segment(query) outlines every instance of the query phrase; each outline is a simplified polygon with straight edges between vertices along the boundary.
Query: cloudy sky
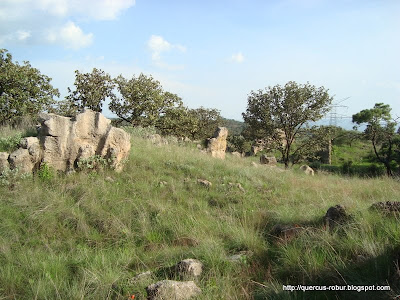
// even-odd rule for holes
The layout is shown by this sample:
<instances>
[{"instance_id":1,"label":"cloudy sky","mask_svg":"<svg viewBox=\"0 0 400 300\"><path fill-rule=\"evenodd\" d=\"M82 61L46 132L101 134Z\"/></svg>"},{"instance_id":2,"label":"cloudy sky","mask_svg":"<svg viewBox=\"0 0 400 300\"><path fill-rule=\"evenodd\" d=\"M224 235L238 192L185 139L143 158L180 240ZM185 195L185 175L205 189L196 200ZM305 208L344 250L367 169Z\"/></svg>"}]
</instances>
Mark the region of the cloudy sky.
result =
<instances>
[{"instance_id":1,"label":"cloudy sky","mask_svg":"<svg viewBox=\"0 0 400 300\"><path fill-rule=\"evenodd\" d=\"M192 108L201 106L219 109L224 117L241 120L241 113L246 110L247 96L251 91L293 80L302 83L308 82L328 88L337 102L346 99L337 110L338 115L349 116L363 109L372 107L377 102L383 102L391 105L393 114L400 116L400 0L380 0L218 0L168 0L0 0L0 48L7 48L16 61L28 60L43 73L53 78L53 84L65 95L68 86L73 86L74 70L89 72L95 67L100 68L114 76L121 74L128 77L142 73L151 74L161 82L165 89L182 97L186 105ZM347 123L349 119L337 119L338 125Z\"/></svg>"}]
</instances>

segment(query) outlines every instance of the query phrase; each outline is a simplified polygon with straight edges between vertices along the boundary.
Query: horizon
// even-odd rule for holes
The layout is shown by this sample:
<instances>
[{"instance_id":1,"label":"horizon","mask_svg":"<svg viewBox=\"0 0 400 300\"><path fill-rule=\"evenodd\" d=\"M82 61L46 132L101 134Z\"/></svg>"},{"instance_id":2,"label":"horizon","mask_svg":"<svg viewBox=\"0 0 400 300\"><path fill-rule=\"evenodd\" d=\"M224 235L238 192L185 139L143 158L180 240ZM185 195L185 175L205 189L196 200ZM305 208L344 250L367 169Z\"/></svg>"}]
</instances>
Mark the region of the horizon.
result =
<instances>
[{"instance_id":1,"label":"horizon","mask_svg":"<svg viewBox=\"0 0 400 300\"><path fill-rule=\"evenodd\" d=\"M189 108L205 107L218 109L225 118L243 122L241 114L246 110L248 93L293 80L302 84L308 82L316 86L325 86L339 106L324 118L326 122L346 125L353 114L373 107L375 103L382 102L391 106L393 117L400 117L400 40L395 38L400 32L400 1L345 1L306 0L246 1L238 0L195 3L177 0L164 3L137 0L87 1L83 4L76 0L22 0L18 2L7 0L0 3L0 48L5 48L12 54L14 62L28 61L43 74L51 76L53 86L60 90L61 100L67 93L67 87L73 87L75 76L74 71L89 72L95 67L103 70L114 77L120 74L128 78L141 73L150 74L163 85L164 90L177 94ZM108 118L113 116L105 104L103 112Z\"/></svg>"}]
</instances>

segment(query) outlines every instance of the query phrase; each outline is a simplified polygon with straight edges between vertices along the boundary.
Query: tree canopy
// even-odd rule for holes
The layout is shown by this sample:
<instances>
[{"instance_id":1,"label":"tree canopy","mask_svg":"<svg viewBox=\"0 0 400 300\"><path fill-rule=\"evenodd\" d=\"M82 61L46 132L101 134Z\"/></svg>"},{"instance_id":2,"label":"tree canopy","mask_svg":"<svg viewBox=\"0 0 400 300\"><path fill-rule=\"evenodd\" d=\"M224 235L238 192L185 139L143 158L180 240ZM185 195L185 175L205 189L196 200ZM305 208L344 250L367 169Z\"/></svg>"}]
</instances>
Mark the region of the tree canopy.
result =
<instances>
[{"instance_id":1,"label":"tree canopy","mask_svg":"<svg viewBox=\"0 0 400 300\"><path fill-rule=\"evenodd\" d=\"M364 136L372 142L375 155L379 162L384 164L388 176L393 176L393 170L396 166L395 157L396 159L400 148L400 140L399 133L396 133L397 121L392 119L390 106L382 103L376 103L372 109L365 109L353 115L352 118L353 123L359 124L366 124L366 128L364 131Z\"/></svg>"},{"instance_id":2,"label":"tree canopy","mask_svg":"<svg viewBox=\"0 0 400 300\"><path fill-rule=\"evenodd\" d=\"M290 81L283 86L279 85L263 89L265 90L252 91L248 97L248 104L246 112L242 114L245 121L249 126L248 130L252 131L254 137L271 139L275 144L275 148L281 152L283 162L287 168L292 157L294 155L292 146L296 138L304 132L304 137L311 135L305 131L304 127L308 121L316 121L329 111L329 107L333 98L329 96L328 90L323 87L318 88L308 83L304 84L298 84L294 81ZM304 149L306 148L298 143L296 149ZM296 162L292 158L292 163ZM299 152L300 150L293 150Z\"/></svg>"},{"instance_id":3,"label":"tree canopy","mask_svg":"<svg viewBox=\"0 0 400 300\"><path fill-rule=\"evenodd\" d=\"M153 125L154 127L161 117L170 109L174 107L178 107L182 105L181 98L175 94L163 90L161 84L151 76L141 74L137 77L133 76L131 79L127 79L120 75L115 80L120 97L116 97L112 99L109 106L110 110L123 120L135 125L148 126Z\"/></svg>"},{"instance_id":4,"label":"tree canopy","mask_svg":"<svg viewBox=\"0 0 400 300\"><path fill-rule=\"evenodd\" d=\"M21 65L17 62L12 62L12 55L5 49L0 49L0 123L13 122L17 121L23 116L28 115L33 116L40 112L48 109L54 102L54 96L59 96L59 91L50 84L51 78L40 73L38 69L32 67L29 62L25 61Z\"/></svg>"}]
</instances>

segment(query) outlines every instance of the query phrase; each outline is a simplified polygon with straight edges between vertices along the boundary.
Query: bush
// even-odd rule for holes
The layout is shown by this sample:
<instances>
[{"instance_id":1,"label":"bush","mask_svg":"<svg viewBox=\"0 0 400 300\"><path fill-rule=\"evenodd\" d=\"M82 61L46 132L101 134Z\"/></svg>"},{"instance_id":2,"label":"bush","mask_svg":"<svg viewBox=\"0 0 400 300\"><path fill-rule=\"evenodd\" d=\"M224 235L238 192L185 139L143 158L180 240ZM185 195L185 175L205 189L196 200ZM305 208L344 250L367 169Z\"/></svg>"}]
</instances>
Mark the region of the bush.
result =
<instances>
[{"instance_id":1,"label":"bush","mask_svg":"<svg viewBox=\"0 0 400 300\"><path fill-rule=\"evenodd\" d=\"M0 138L0 152L12 152L17 149L22 138L23 137L21 133L19 133L10 137Z\"/></svg>"},{"instance_id":2,"label":"bush","mask_svg":"<svg viewBox=\"0 0 400 300\"><path fill-rule=\"evenodd\" d=\"M37 173L39 179L44 182L49 181L53 179L55 174L54 175L54 170L48 165L46 163L42 163Z\"/></svg>"}]
</instances>

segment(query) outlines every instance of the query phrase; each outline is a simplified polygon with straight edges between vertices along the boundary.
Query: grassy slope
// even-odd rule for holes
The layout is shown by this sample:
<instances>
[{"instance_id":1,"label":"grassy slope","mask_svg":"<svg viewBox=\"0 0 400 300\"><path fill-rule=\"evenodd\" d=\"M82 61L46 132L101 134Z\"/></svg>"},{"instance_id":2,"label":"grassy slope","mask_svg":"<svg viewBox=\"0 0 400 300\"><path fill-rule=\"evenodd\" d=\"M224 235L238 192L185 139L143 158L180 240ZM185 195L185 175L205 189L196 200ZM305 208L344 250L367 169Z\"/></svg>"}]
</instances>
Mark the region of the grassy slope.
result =
<instances>
[{"instance_id":1,"label":"grassy slope","mask_svg":"<svg viewBox=\"0 0 400 300\"><path fill-rule=\"evenodd\" d=\"M205 265L204 275L199 284L203 291L201 299L253 299L303 297L312 297L282 291L282 284L306 283L311 284L368 284L383 283L393 275L389 272L393 259L385 253L400 244L398 220L368 212L367 208L375 201L400 200L400 188L399 183L385 178L363 180L324 175L309 177L291 171L281 172L251 166L249 160L228 156L225 161L214 159L191 148L175 145L156 147L138 137L134 137L130 159L122 173L75 174L44 182L37 179L25 179L14 187L0 186L0 299L127 299L129 294L135 294L137 299L145 299L144 286L166 277L160 271L151 278L136 282L131 279L138 273L170 266L185 258L199 258ZM331 234L324 229L321 220L327 209L334 204L344 204L355 219L341 230ZM285 224L297 224L308 228L291 242L276 244L268 233L276 223ZM253 251L253 256L238 263L230 263L226 257L244 250ZM210 180L214 185L209 189L195 183L198 178ZM241 183L246 193L228 186L228 182ZM365 262L357 262L357 255L363 255ZM115 183L104 180L108 176L114 177ZM365 300L366 294L355 294L351 297L362 296ZM335 297L336 293L329 293L325 297ZM160 181L167 181L167 186L160 185Z\"/></svg>"}]
</instances>

